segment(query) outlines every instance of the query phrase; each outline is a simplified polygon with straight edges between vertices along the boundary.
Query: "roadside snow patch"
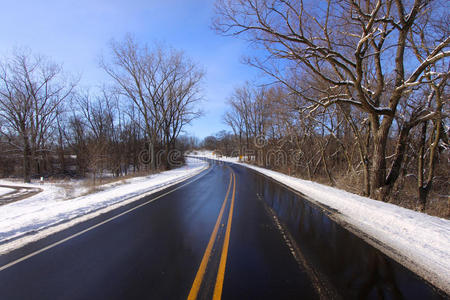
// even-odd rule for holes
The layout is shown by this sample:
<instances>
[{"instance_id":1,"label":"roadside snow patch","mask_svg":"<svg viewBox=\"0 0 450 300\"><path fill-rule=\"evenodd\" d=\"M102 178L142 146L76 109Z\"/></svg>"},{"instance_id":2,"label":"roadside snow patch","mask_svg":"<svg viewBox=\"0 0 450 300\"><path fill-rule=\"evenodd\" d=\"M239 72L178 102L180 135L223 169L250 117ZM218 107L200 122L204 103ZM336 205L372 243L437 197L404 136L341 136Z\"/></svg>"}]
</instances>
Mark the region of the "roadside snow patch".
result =
<instances>
[{"instance_id":1,"label":"roadside snow patch","mask_svg":"<svg viewBox=\"0 0 450 300\"><path fill-rule=\"evenodd\" d=\"M148 176L132 178L127 180L122 184L113 184L101 186L104 190L84 196L79 197L68 200L61 200L62 196L62 188L50 185L39 185L38 187L43 189L43 192L20 201L8 204L0 207L0 245L4 244L22 237L91 213L106 208L113 207L115 208L125 200L147 193L159 190L187 179L199 173L207 167L207 163L201 160L192 158L188 158L185 166L175 169ZM3 252L12 250L11 247L0 247L0 255ZM14 248L21 246L23 243L16 244ZM23 186L38 186L31 184L27 185L23 184Z\"/></svg>"},{"instance_id":2,"label":"roadside snow patch","mask_svg":"<svg viewBox=\"0 0 450 300\"><path fill-rule=\"evenodd\" d=\"M6 188L4 187L0 187L0 198L3 195L10 193L14 191L14 189Z\"/></svg>"}]
</instances>

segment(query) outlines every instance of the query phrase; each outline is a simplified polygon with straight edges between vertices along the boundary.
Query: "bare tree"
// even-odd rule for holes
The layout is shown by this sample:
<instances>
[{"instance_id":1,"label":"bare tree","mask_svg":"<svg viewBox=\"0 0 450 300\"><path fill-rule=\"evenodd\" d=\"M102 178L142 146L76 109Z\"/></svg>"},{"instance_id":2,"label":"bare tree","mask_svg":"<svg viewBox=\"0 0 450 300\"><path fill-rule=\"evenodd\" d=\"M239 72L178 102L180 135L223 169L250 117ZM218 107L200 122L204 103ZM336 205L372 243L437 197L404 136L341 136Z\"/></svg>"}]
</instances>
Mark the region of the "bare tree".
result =
<instances>
[{"instance_id":1,"label":"bare tree","mask_svg":"<svg viewBox=\"0 0 450 300\"><path fill-rule=\"evenodd\" d=\"M198 69L198 67L187 59L183 57L182 53L177 53L172 56L168 62L171 74L168 78L166 92L158 103L157 107L160 113L162 134L162 139L165 149L167 168L170 168L169 159L170 151L175 148L175 142L185 125L189 124L193 120L200 116L203 113L194 106L201 100L200 93L200 87L201 81L204 75L203 71Z\"/></svg>"},{"instance_id":2,"label":"bare tree","mask_svg":"<svg viewBox=\"0 0 450 300\"><path fill-rule=\"evenodd\" d=\"M156 46L152 50L146 46L140 46L128 35L123 42L111 42L112 58L112 63L101 62L101 66L114 80L117 85L117 91L131 101L136 107L144 123L145 135L150 139L152 168L156 168L156 159L155 146L160 145L168 150L185 125L195 118L199 116L199 112L195 110L195 104L199 99L199 89L204 73L182 53Z\"/></svg>"},{"instance_id":3,"label":"bare tree","mask_svg":"<svg viewBox=\"0 0 450 300\"><path fill-rule=\"evenodd\" d=\"M231 108L223 117L223 121L230 127L231 127L234 133L238 138L239 155L243 155L244 154L243 147L243 136L245 133L245 128L244 119L241 113L240 112L239 108L235 103L232 98L228 100L231 107Z\"/></svg>"},{"instance_id":4,"label":"bare tree","mask_svg":"<svg viewBox=\"0 0 450 300\"><path fill-rule=\"evenodd\" d=\"M386 200L400 173L410 130L422 122L438 118L442 115L435 110L410 109L408 115L403 115L399 109L401 103L408 103L418 88L426 86L428 81L439 82L446 79L447 70L439 71L429 69L441 62L448 65L450 36L441 35L441 39L430 45L423 59L415 59L410 50L411 42L409 38L416 24L421 23L427 12L434 13L434 5L439 5L439 1L403 1L399 0L381 1L328 1L322 5L316 5L314 1L220 0L216 2L217 17L213 25L220 33L234 35L244 35L267 51L267 57L263 59L249 59L249 63L274 77L309 102L307 109L311 110L338 104L345 104L364 113L370 125L369 141L371 149L369 194L376 199ZM319 78L329 84L325 88L312 85L300 89L293 78ZM396 141L393 155L387 155L388 143L394 133ZM399 121L400 130L393 132L393 126Z\"/></svg>"},{"instance_id":5,"label":"bare tree","mask_svg":"<svg viewBox=\"0 0 450 300\"><path fill-rule=\"evenodd\" d=\"M23 158L23 176L25 182L29 182L33 163L39 173L38 156L49 150L45 145L51 131L55 128L55 121L61 104L72 94L75 84L67 82L64 78L61 66L39 56L33 56L25 51L15 53L12 57L3 61L0 65L0 117L3 121L0 134L6 137L11 145L18 151L22 152Z\"/></svg>"},{"instance_id":6,"label":"bare tree","mask_svg":"<svg viewBox=\"0 0 450 300\"><path fill-rule=\"evenodd\" d=\"M421 89L423 92L416 106L423 110L432 111L436 114L436 117L430 120L426 119L422 121L419 138L419 149L417 157L418 164L417 169L417 185L420 208L423 212L426 208L427 198L432 187L438 154L439 143L441 139L448 145L448 141L443 124L445 107L447 105L448 93L445 88L448 87L448 77L450 73L450 64L446 61L442 61L427 67L427 72L424 76L424 81L428 85ZM438 19L433 19L437 16L426 10L420 21L414 24L408 38L417 60L422 63L429 57L438 44L450 36L450 30L449 26L450 16L448 13L443 15ZM425 160L426 152L428 152L428 169L425 176ZM432 129L430 134L427 133L429 123L432 123ZM428 151L426 151L426 142L429 134ZM441 78L436 78L436 74L442 74Z\"/></svg>"}]
</instances>

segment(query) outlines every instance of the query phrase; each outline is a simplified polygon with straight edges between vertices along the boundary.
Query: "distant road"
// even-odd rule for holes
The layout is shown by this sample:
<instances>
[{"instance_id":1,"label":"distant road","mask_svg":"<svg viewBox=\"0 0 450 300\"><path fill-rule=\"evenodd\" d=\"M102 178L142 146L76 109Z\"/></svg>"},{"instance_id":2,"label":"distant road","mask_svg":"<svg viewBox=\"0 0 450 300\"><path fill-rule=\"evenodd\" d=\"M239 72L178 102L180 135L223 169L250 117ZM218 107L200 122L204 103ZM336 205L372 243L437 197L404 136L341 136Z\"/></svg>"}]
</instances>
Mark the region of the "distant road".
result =
<instances>
[{"instance_id":1,"label":"distant road","mask_svg":"<svg viewBox=\"0 0 450 300\"><path fill-rule=\"evenodd\" d=\"M209 169L184 182L56 234L0 257L0 299L282 299L377 298L381 295L394 299L438 299L442 296L422 280L328 219L326 214L302 200L291 191L241 166L212 162Z\"/></svg>"}]
</instances>

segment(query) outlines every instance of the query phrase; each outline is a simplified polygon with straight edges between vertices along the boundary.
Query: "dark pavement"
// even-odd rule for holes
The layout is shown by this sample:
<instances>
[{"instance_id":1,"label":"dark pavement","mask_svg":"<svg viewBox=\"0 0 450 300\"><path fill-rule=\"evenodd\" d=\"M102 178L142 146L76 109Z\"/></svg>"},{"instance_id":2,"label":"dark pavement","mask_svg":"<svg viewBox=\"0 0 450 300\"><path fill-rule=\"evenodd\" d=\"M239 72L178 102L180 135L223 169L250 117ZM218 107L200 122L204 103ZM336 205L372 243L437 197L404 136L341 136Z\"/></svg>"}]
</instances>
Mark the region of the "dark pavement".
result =
<instances>
[{"instance_id":1,"label":"dark pavement","mask_svg":"<svg viewBox=\"0 0 450 300\"><path fill-rule=\"evenodd\" d=\"M240 166L211 162L211 167L206 171L182 183L39 241L0 257L0 299L185 299L189 296L200 299L220 298L225 299L328 299L332 298L437 299L445 297L421 279L329 219L325 213L296 194L264 177ZM25 260L17 261L29 255Z\"/></svg>"}]
</instances>

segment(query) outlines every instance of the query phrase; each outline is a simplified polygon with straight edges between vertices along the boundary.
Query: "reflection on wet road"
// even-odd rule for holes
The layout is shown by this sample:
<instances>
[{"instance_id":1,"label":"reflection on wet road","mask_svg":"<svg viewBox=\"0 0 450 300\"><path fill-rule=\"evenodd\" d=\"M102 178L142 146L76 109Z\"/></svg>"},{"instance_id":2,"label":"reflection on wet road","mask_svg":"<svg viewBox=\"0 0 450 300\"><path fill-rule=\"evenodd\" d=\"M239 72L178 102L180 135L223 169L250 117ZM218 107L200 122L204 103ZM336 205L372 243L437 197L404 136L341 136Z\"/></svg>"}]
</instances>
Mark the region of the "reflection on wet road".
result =
<instances>
[{"instance_id":1,"label":"reflection on wet road","mask_svg":"<svg viewBox=\"0 0 450 300\"><path fill-rule=\"evenodd\" d=\"M418 277L336 223L322 210L286 188L241 166L211 162L211 168L188 181L86 222L0 257L0 299L248 299L440 299L445 297Z\"/></svg>"},{"instance_id":2,"label":"reflection on wet road","mask_svg":"<svg viewBox=\"0 0 450 300\"><path fill-rule=\"evenodd\" d=\"M307 264L306 269L310 267L324 290L329 292L328 297L336 294L345 299L444 299L443 294L439 294L436 290L414 274L335 222L321 209L299 195L263 176L254 174L248 174L250 182L255 182L255 189L266 206L280 221L286 229L287 233L295 246L295 252L304 259L300 264Z\"/></svg>"}]
</instances>

